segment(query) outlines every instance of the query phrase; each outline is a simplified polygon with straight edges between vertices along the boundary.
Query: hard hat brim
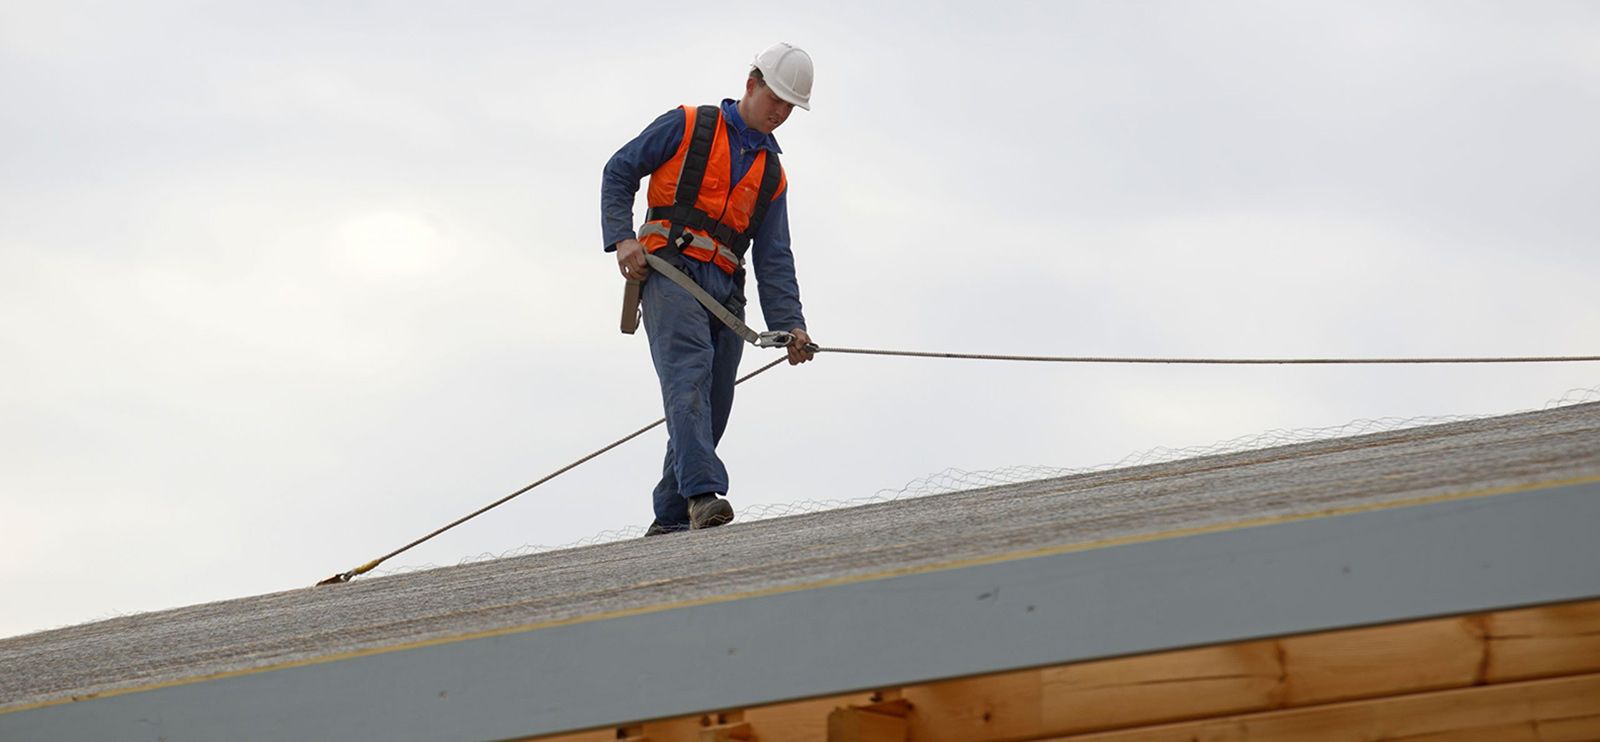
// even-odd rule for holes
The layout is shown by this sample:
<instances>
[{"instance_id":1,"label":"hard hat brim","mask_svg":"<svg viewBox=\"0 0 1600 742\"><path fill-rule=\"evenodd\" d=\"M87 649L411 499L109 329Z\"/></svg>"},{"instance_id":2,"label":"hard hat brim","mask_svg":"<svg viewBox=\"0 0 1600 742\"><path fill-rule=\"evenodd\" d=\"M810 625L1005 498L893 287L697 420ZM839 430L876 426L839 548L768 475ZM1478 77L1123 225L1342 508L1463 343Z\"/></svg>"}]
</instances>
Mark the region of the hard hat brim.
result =
<instances>
[{"instance_id":1,"label":"hard hat brim","mask_svg":"<svg viewBox=\"0 0 1600 742\"><path fill-rule=\"evenodd\" d=\"M768 86L777 97L799 108L809 111L810 107L807 99L800 99L792 93L777 86L773 85L769 81Z\"/></svg>"}]
</instances>

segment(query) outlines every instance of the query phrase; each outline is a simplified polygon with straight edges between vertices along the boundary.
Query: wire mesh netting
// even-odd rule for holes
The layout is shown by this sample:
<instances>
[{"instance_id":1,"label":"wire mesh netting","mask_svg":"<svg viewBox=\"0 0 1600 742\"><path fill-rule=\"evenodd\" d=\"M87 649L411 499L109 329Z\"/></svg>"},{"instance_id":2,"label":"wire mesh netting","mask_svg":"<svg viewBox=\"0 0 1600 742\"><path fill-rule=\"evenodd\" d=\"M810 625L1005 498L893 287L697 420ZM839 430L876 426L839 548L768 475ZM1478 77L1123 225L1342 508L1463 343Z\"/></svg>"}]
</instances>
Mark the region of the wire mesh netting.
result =
<instances>
[{"instance_id":1,"label":"wire mesh netting","mask_svg":"<svg viewBox=\"0 0 1600 742\"><path fill-rule=\"evenodd\" d=\"M951 468L910 481L899 488L887 488L855 498L807 500L740 507L738 515L741 522L754 521L1005 485L1009 485L1212 456L1487 418L1509 413L1488 413L1469 415L1376 418L1355 420L1339 426L1270 430L1202 446L1182 447L1157 447L1125 456L1121 459L1095 466L1068 468L1039 465L1016 465L978 471ZM643 537L645 526L630 526L603 531L583 539L561 545L527 544L507 551L484 552L462 558L461 564L574 548ZM1542 410L1600 401L1600 386L1572 389L1538 409ZM375 570L374 574L396 574L437 568L436 564L418 564Z\"/></svg>"}]
</instances>

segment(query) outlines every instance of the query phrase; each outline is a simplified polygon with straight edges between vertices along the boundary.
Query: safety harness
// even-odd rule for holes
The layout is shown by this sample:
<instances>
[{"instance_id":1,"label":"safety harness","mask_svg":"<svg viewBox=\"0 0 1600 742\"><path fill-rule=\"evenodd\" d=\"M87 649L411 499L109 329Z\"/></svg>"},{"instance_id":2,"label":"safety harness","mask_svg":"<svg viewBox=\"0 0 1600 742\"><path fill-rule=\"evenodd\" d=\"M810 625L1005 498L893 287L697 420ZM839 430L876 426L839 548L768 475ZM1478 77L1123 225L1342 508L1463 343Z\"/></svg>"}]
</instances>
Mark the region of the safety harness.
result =
<instances>
[{"instance_id":1,"label":"safety harness","mask_svg":"<svg viewBox=\"0 0 1600 742\"><path fill-rule=\"evenodd\" d=\"M782 179L782 168L777 154L769 149L765 153L765 164L755 203L745 230L739 231L720 221L720 215L707 214L696 206L707 169L715 136L724 121L720 107L713 105L697 106L694 126L671 206L650 208L646 214L647 222L666 221L670 224L666 246L655 252L670 250L664 258L673 259L683 246L693 244L698 236L685 230L690 228L706 232L715 242L716 246L706 246L715 252L719 246L732 253L733 263L742 268L744 256L762 225Z\"/></svg>"},{"instance_id":2,"label":"safety harness","mask_svg":"<svg viewBox=\"0 0 1600 742\"><path fill-rule=\"evenodd\" d=\"M782 169L776 152L767 150L755 201L745 230L737 230L696 206L709 164L716 135L723 122L720 106L697 106L695 120L678 178L672 206L649 208L640 235L659 234L662 228L658 222L667 221L665 244L645 256L651 268L683 288L726 326L748 342L761 347L781 347L790 343L790 334L785 332L758 333L747 326L738 316L747 302L744 290L744 257L763 223L774 197L782 183ZM719 303L689 276L679 269L684 248L689 246L703 248L711 255L723 255L737 268L733 273L735 290L726 303ZM625 289L621 328L622 333L633 334L638 327L641 281L629 280ZM730 199L735 184L730 181ZM708 237L691 230L707 233Z\"/></svg>"}]
</instances>

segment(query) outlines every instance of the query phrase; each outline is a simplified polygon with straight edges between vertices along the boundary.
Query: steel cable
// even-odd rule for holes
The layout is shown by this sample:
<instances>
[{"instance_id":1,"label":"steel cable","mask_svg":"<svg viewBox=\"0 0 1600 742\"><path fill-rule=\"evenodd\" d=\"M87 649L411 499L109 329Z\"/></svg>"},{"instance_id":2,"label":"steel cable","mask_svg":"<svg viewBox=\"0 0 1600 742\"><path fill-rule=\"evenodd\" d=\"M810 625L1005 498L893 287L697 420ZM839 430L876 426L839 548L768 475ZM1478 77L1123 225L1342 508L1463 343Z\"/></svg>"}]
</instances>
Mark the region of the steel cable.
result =
<instances>
[{"instance_id":1,"label":"steel cable","mask_svg":"<svg viewBox=\"0 0 1600 742\"><path fill-rule=\"evenodd\" d=\"M817 346L813 345L807 348L816 353L824 353L929 358L1094 364L1277 365L1344 365L1461 364L1588 362L1600 361L1600 355L1578 356L1428 357L1356 358L1215 358L1191 357L1054 356L939 352ZM359 567L322 580L318 585L344 583L375 568L380 564L513 499L663 424L663 417L487 505ZM735 386L770 369L788 358L781 357L735 380Z\"/></svg>"},{"instance_id":2,"label":"steel cable","mask_svg":"<svg viewBox=\"0 0 1600 742\"><path fill-rule=\"evenodd\" d=\"M1218 365L1293 365L1460 364L1581 362L1600 361L1600 355L1582 356L1436 357L1354 358L1230 358L1162 357L1072 356L1054 356L959 353L817 346L814 352L825 353L932 358L1037 362L1117 364L1195 364Z\"/></svg>"}]
</instances>

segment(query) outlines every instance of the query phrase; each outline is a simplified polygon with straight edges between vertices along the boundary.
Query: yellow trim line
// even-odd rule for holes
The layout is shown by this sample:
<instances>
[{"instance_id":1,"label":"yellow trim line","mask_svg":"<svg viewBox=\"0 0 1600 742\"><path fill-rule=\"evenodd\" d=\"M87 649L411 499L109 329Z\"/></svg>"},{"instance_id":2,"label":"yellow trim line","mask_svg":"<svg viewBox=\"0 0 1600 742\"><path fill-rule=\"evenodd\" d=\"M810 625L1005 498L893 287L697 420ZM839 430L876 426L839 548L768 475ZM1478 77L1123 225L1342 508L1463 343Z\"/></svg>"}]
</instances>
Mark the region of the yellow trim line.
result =
<instances>
[{"instance_id":1,"label":"yellow trim line","mask_svg":"<svg viewBox=\"0 0 1600 742\"><path fill-rule=\"evenodd\" d=\"M1444 494L1262 518L1053 546L829 579L806 583L613 611L593 615L561 619L337 653L324 656L158 682L0 708L0 714L4 714L230 678L441 645L528 632L536 630L756 598L780 594L1057 555L1118 546L1354 514L1462 500L1539 491L1600 482L1600 475L1596 475L1492 489Z\"/></svg>"}]
</instances>

